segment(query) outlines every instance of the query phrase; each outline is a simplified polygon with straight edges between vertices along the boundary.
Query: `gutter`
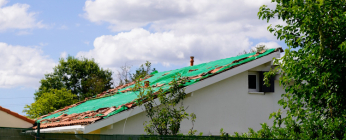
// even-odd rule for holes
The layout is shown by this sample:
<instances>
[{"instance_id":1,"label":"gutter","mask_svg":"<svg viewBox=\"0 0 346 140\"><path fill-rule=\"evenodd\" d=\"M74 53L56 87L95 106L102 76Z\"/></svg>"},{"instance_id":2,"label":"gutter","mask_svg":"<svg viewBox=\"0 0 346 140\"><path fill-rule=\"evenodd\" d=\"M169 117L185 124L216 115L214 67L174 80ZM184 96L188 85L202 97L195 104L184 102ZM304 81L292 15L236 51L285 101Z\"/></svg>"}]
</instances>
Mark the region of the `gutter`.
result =
<instances>
[{"instance_id":1,"label":"gutter","mask_svg":"<svg viewBox=\"0 0 346 140\"><path fill-rule=\"evenodd\" d=\"M85 126L79 125L74 125L72 126L68 126L56 127L52 128L40 129L40 133L72 133L76 134L79 133L83 133L85 129ZM38 131L36 130L31 131L36 133Z\"/></svg>"}]
</instances>

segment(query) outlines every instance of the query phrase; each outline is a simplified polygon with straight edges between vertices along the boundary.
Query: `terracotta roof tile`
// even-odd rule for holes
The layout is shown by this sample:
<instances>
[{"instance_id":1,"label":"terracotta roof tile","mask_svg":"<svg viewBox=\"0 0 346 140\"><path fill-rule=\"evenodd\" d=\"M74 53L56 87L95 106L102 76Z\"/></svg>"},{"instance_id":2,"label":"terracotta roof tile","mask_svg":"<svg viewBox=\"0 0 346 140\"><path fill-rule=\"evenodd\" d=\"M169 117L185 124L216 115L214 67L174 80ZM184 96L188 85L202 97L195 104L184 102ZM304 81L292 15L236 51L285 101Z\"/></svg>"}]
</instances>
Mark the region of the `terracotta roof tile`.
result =
<instances>
[{"instance_id":1,"label":"terracotta roof tile","mask_svg":"<svg viewBox=\"0 0 346 140\"><path fill-rule=\"evenodd\" d=\"M101 117L97 117L95 118L91 118L76 120L71 120L62 122L58 122L46 123L40 125L40 128L44 128L57 127L63 126L78 125L85 125L93 123L98 120L102 118ZM36 129L38 127L36 126L32 128Z\"/></svg>"}]
</instances>

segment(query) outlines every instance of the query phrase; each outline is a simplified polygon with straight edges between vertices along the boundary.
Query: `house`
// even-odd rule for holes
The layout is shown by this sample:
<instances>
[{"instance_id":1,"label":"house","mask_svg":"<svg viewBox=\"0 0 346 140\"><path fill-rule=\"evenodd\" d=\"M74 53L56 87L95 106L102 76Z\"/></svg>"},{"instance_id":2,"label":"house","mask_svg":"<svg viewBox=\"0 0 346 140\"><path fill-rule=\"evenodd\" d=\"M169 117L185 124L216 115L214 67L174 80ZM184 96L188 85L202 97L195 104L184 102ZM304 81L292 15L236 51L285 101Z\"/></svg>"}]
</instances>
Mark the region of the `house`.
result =
<instances>
[{"instance_id":1,"label":"house","mask_svg":"<svg viewBox=\"0 0 346 140\"><path fill-rule=\"evenodd\" d=\"M35 122L36 121L27 118L27 117L20 115L19 114L12 111L8 109L4 108L0 106L0 127L6 127L23 128L29 128L33 126Z\"/></svg>"},{"instance_id":2,"label":"house","mask_svg":"<svg viewBox=\"0 0 346 140\"><path fill-rule=\"evenodd\" d=\"M170 71L153 73L141 80L140 82L149 81L149 85L156 91L160 89L167 90L170 86L167 84L172 80L172 76L178 73L189 78L189 80L184 87L188 97L184 99L184 106L189 106L187 113L195 113L197 118L194 124L194 129L206 135L218 135L221 128L226 132L230 133L237 132L247 132L249 127L259 130L261 128L260 123L267 122L270 126L273 120L268 120L269 114L281 108L277 103L284 91L284 89L279 85L278 76L271 79L271 86L267 87L263 85L263 72L268 71L273 67L272 59L280 57L281 48L262 51L214 61L197 65L193 65L193 56L190 66ZM73 133L96 134L145 134L143 123L149 120L146 116L142 106L136 106L133 101L137 98L137 94L130 89L134 86L134 82L105 91L92 98L88 98L78 103L71 105L38 118L37 121L41 123L41 132L54 133ZM192 126L188 120L184 120L181 124L180 133L187 133Z\"/></svg>"}]
</instances>

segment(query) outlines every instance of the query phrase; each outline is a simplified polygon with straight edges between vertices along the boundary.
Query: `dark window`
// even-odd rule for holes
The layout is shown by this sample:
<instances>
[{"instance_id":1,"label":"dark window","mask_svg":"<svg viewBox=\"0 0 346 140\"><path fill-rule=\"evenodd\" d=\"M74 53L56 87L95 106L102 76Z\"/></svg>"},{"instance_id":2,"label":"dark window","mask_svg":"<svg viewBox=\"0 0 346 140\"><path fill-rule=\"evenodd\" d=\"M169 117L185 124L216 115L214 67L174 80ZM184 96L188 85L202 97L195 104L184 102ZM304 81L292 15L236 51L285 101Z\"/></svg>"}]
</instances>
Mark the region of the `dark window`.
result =
<instances>
[{"instance_id":1,"label":"dark window","mask_svg":"<svg viewBox=\"0 0 346 140\"><path fill-rule=\"evenodd\" d=\"M248 75L248 83L249 89L256 89L256 75Z\"/></svg>"},{"instance_id":2,"label":"dark window","mask_svg":"<svg viewBox=\"0 0 346 140\"><path fill-rule=\"evenodd\" d=\"M262 92L274 92L274 84L275 76L269 78L269 80L270 86L268 87L265 85L263 80L264 78L264 73L266 72L262 71L260 72L259 73L259 91Z\"/></svg>"}]
</instances>

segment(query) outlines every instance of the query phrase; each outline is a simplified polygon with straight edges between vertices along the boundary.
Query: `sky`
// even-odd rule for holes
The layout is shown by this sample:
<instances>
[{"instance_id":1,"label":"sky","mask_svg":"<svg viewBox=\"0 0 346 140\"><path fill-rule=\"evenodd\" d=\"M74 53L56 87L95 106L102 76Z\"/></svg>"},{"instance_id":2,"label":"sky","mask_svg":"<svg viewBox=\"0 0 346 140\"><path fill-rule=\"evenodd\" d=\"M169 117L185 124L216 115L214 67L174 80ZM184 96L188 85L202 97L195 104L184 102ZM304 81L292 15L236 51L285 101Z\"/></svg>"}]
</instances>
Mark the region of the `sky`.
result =
<instances>
[{"instance_id":1,"label":"sky","mask_svg":"<svg viewBox=\"0 0 346 140\"><path fill-rule=\"evenodd\" d=\"M197 64L234 56L245 50L249 50L258 45L265 45L269 48L287 48L284 42L277 40L275 36L266 29L268 25L284 24L281 20L273 19L268 24L266 20L260 20L257 15L260 6L265 5L275 9L275 3L271 3L271 0L220 0L216 2L211 0L132 0L80 0L76 1L58 0L0 0L0 106L7 108L22 115L26 115L22 111L25 105L33 103L34 94L40 85L39 81L43 78L45 73L51 73L53 69L58 63L59 59L63 59L68 56L92 58L103 68L112 70L114 78L118 69L125 64L132 66L132 72L141 64L149 60L158 71L165 71L184 67L189 65L190 56L194 56Z\"/></svg>"}]
</instances>

